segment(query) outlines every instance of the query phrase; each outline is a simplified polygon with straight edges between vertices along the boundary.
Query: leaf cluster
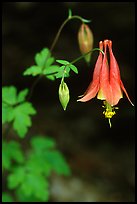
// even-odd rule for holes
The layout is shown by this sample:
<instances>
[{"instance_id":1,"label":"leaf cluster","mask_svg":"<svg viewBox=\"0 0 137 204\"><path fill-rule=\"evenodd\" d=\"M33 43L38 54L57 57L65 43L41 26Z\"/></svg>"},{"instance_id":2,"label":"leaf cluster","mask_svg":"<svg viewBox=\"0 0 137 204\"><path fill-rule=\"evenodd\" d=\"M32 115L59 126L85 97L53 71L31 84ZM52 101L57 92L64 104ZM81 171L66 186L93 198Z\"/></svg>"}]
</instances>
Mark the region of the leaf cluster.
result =
<instances>
[{"instance_id":1,"label":"leaf cluster","mask_svg":"<svg viewBox=\"0 0 137 204\"><path fill-rule=\"evenodd\" d=\"M58 63L62 64L62 66L56 65L54 64L55 62L55 58L51 56L51 53L49 49L47 48L43 48L40 52L35 55L35 62L36 64L26 69L23 73L24 76L29 75L35 76L39 75L43 75L47 78L51 80L55 80L56 78L69 77L69 73L71 69L73 71L77 74L78 74L78 70L74 65L69 62L65 60L56 60Z\"/></svg>"},{"instance_id":2,"label":"leaf cluster","mask_svg":"<svg viewBox=\"0 0 137 204\"><path fill-rule=\"evenodd\" d=\"M54 172L59 175L63 175L67 176L71 174L70 169L64 157L59 150L56 149L56 145L55 140L49 137L39 135L31 138L31 147L27 154L25 160L24 158L19 150L19 143L11 141L10 143L3 143L3 153L4 157L3 162L4 160L3 166L8 169L10 168L10 173L8 177L8 188L12 190L15 189L16 191L16 198L22 202L27 201L34 201L38 200L43 201L48 201L49 197L49 182L48 177ZM10 166L12 160L15 160L19 165ZM9 200L9 194L8 196L5 191L3 199L5 200L6 194ZM10 155L12 152L12 148L14 148L16 153ZM6 150L9 148L9 151Z\"/></svg>"},{"instance_id":3,"label":"leaf cluster","mask_svg":"<svg viewBox=\"0 0 137 204\"><path fill-rule=\"evenodd\" d=\"M25 100L28 93L28 89L25 89L21 91L17 94L17 90L16 87L12 86L6 87L2 87L2 124L12 122L12 126L19 136L19 137L23 138L26 134L28 130L29 126L30 128L32 124L30 115L32 115L36 114L36 111L32 104L30 102L26 102Z\"/></svg>"}]
</instances>

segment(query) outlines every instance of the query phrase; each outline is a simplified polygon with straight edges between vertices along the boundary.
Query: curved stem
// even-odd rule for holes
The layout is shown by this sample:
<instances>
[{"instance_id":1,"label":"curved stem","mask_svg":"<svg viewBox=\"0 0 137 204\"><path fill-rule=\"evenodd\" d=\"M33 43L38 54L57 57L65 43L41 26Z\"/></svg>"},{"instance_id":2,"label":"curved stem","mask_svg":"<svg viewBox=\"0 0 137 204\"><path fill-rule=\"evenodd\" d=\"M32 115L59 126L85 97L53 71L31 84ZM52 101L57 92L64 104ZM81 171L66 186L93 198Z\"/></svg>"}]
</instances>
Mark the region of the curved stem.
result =
<instances>
[{"instance_id":1,"label":"curved stem","mask_svg":"<svg viewBox=\"0 0 137 204\"><path fill-rule=\"evenodd\" d=\"M69 21L73 19L78 19L84 23L82 18L79 16L75 15L71 17L68 17L62 24L59 29L53 42L50 48L50 51L52 51L55 46L55 45L57 42L61 32L64 27L67 23Z\"/></svg>"},{"instance_id":2,"label":"curved stem","mask_svg":"<svg viewBox=\"0 0 137 204\"><path fill-rule=\"evenodd\" d=\"M93 49L81 56L70 62L70 64L73 64L83 58L88 54L92 52L97 50L98 51L102 52L103 55L104 53L101 49L97 48L95 48Z\"/></svg>"}]
</instances>

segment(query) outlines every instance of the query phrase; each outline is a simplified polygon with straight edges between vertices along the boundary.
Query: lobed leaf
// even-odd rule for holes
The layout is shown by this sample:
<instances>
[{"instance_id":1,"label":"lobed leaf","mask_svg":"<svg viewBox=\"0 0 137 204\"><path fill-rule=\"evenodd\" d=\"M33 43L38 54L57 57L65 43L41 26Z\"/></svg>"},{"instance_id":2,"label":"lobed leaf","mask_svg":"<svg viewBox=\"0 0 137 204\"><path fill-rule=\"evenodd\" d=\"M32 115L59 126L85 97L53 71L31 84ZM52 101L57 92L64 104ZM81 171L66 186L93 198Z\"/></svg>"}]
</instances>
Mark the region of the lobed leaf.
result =
<instances>
[{"instance_id":1,"label":"lobed leaf","mask_svg":"<svg viewBox=\"0 0 137 204\"><path fill-rule=\"evenodd\" d=\"M70 175L71 172L69 167L65 159L61 153L59 151L55 150L53 151L47 151L45 155L46 161L51 165L53 172L54 170L57 174L62 175L66 175L66 176Z\"/></svg>"},{"instance_id":2,"label":"lobed leaf","mask_svg":"<svg viewBox=\"0 0 137 204\"><path fill-rule=\"evenodd\" d=\"M43 201L47 201L49 196L48 189L48 180L44 178L43 174L35 173L36 172L32 169L29 169L28 166L19 166L15 168L14 168L12 173L8 176L8 188L11 189L18 188L18 189L25 197L29 197L33 196Z\"/></svg>"},{"instance_id":3,"label":"lobed leaf","mask_svg":"<svg viewBox=\"0 0 137 204\"><path fill-rule=\"evenodd\" d=\"M10 87L2 87L2 101L10 105L15 105L17 101L17 95L16 97L17 91L16 87L12 86L8 86Z\"/></svg>"},{"instance_id":4,"label":"lobed leaf","mask_svg":"<svg viewBox=\"0 0 137 204\"><path fill-rule=\"evenodd\" d=\"M27 102L25 102L21 104L14 108L14 119L13 126L14 130L16 130L19 136L22 138L24 137L28 130L28 126L29 127L31 126L31 122L30 115L32 115L36 114L36 110L34 108L31 103Z\"/></svg>"},{"instance_id":5,"label":"lobed leaf","mask_svg":"<svg viewBox=\"0 0 137 204\"><path fill-rule=\"evenodd\" d=\"M35 137L31 139L31 145L34 150L43 151L47 149L54 148L56 144L55 143L54 139L50 138L46 136L47 137L40 136L36 136L38 137Z\"/></svg>"},{"instance_id":6,"label":"lobed leaf","mask_svg":"<svg viewBox=\"0 0 137 204\"><path fill-rule=\"evenodd\" d=\"M17 167L16 167L12 173L8 176L8 188L11 189L17 188L20 184L24 182L25 176L25 168L21 167L23 166L19 166Z\"/></svg>"},{"instance_id":7,"label":"lobed leaf","mask_svg":"<svg viewBox=\"0 0 137 204\"><path fill-rule=\"evenodd\" d=\"M26 69L23 73L23 75L30 75L34 76L38 75L42 73L42 68L38 66L34 65L32 66L31 67Z\"/></svg>"},{"instance_id":8,"label":"lobed leaf","mask_svg":"<svg viewBox=\"0 0 137 204\"><path fill-rule=\"evenodd\" d=\"M45 62L50 56L51 55L49 49L47 48L43 48L45 49L41 49L43 50L41 51L35 55L35 61L38 66L42 68L43 68L43 67L45 64Z\"/></svg>"},{"instance_id":9,"label":"lobed leaf","mask_svg":"<svg viewBox=\"0 0 137 204\"><path fill-rule=\"evenodd\" d=\"M13 114L14 108L13 107L8 105L3 102L2 103L2 124L3 124L7 122L11 122L13 119Z\"/></svg>"},{"instance_id":10,"label":"lobed leaf","mask_svg":"<svg viewBox=\"0 0 137 204\"><path fill-rule=\"evenodd\" d=\"M44 68L43 74L47 75L50 74L58 72L59 68L59 66L57 65L53 65L49 67L48 66L45 70Z\"/></svg>"},{"instance_id":11,"label":"lobed leaf","mask_svg":"<svg viewBox=\"0 0 137 204\"><path fill-rule=\"evenodd\" d=\"M3 168L8 169L6 170L10 169L11 165L12 160L13 161L16 161L18 163L23 163L24 161L24 156L19 143L15 141L5 142L4 140L2 143L2 164Z\"/></svg>"},{"instance_id":12,"label":"lobed leaf","mask_svg":"<svg viewBox=\"0 0 137 204\"><path fill-rule=\"evenodd\" d=\"M46 59L48 60L45 61L45 66L43 67L47 68L51 66L55 61L54 57L50 57Z\"/></svg>"},{"instance_id":13,"label":"lobed leaf","mask_svg":"<svg viewBox=\"0 0 137 204\"><path fill-rule=\"evenodd\" d=\"M29 91L28 89L23 89L25 90L20 91L17 97L17 103L19 103L24 102L27 95Z\"/></svg>"}]
</instances>

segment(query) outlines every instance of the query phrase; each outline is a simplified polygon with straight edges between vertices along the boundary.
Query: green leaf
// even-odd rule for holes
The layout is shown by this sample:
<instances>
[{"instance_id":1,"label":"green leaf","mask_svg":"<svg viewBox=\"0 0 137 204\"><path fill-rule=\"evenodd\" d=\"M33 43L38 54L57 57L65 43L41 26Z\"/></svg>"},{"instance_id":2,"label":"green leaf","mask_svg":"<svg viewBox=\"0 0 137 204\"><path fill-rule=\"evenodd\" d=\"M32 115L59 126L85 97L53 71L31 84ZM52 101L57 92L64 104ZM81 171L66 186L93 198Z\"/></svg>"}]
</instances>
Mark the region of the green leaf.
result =
<instances>
[{"instance_id":1,"label":"green leaf","mask_svg":"<svg viewBox=\"0 0 137 204\"><path fill-rule=\"evenodd\" d=\"M25 176L25 178L20 187L21 190L24 195L27 196L35 195L37 199L38 198L42 200L42 201L46 201L48 197L48 181L45 179L44 179L43 175L39 174L35 174L32 172L27 172Z\"/></svg>"},{"instance_id":2,"label":"green leaf","mask_svg":"<svg viewBox=\"0 0 137 204\"><path fill-rule=\"evenodd\" d=\"M15 105L17 101L17 99L16 95L17 91L16 87L12 86L8 86L10 87L2 87L2 101L10 105Z\"/></svg>"},{"instance_id":3,"label":"green leaf","mask_svg":"<svg viewBox=\"0 0 137 204\"><path fill-rule=\"evenodd\" d=\"M64 60L56 60L56 62L57 62L64 65L70 64L68 61Z\"/></svg>"},{"instance_id":4,"label":"green leaf","mask_svg":"<svg viewBox=\"0 0 137 204\"><path fill-rule=\"evenodd\" d=\"M10 141L8 144L9 147L8 147L10 150L10 155L12 159L19 163L23 163L25 159L22 151L19 143L15 141Z\"/></svg>"},{"instance_id":5,"label":"green leaf","mask_svg":"<svg viewBox=\"0 0 137 204\"><path fill-rule=\"evenodd\" d=\"M46 161L42 151L37 149L38 150L34 150L34 149L29 153L28 158L28 159L26 163L26 164L29 170L33 171L35 173L42 174L46 176L47 178L50 174L52 169L49 163L47 162ZM45 149L44 152L46 151Z\"/></svg>"},{"instance_id":6,"label":"green leaf","mask_svg":"<svg viewBox=\"0 0 137 204\"><path fill-rule=\"evenodd\" d=\"M18 163L23 163L24 161L24 156L19 143L15 141L5 142L4 140L2 143L2 165L4 169L8 169L9 170L11 166L11 162L14 161L16 161Z\"/></svg>"},{"instance_id":7,"label":"green leaf","mask_svg":"<svg viewBox=\"0 0 137 204\"><path fill-rule=\"evenodd\" d=\"M27 89L25 89L21 91L20 92L17 97L17 103L20 103L25 101L26 95L27 95L29 90Z\"/></svg>"},{"instance_id":8,"label":"green leaf","mask_svg":"<svg viewBox=\"0 0 137 204\"><path fill-rule=\"evenodd\" d=\"M45 155L45 157L47 161L51 166L54 171L58 174L60 175L64 175L67 176L71 174L70 168L69 167L65 159L61 153L59 151L55 150L53 151L47 151Z\"/></svg>"},{"instance_id":9,"label":"green leaf","mask_svg":"<svg viewBox=\"0 0 137 204\"><path fill-rule=\"evenodd\" d=\"M70 69L68 66L61 66L61 68L60 66L57 74L55 74L56 78L62 78L64 74L64 77L69 77L69 73ZM65 69L65 67L66 67L66 68Z\"/></svg>"},{"instance_id":10,"label":"green leaf","mask_svg":"<svg viewBox=\"0 0 137 204\"><path fill-rule=\"evenodd\" d=\"M8 187L9 189L13 189L18 188L18 189L25 197L29 197L34 196L37 198L38 198L43 201L47 201L48 197L49 197L48 188L48 180L44 178L45 177L41 174L35 173L36 172L32 170L34 169L29 169L28 166L19 166L15 168L14 168L12 173L8 176Z\"/></svg>"},{"instance_id":11,"label":"green leaf","mask_svg":"<svg viewBox=\"0 0 137 204\"><path fill-rule=\"evenodd\" d=\"M59 66L57 65L53 65L44 69L43 74L45 74L45 75L54 73L58 72L59 68Z\"/></svg>"},{"instance_id":12,"label":"green leaf","mask_svg":"<svg viewBox=\"0 0 137 204\"><path fill-rule=\"evenodd\" d=\"M24 195L20 188L18 188L15 192L17 200L21 202L28 202L26 203L31 202L39 202L38 198L37 200L35 196L24 196Z\"/></svg>"},{"instance_id":13,"label":"green leaf","mask_svg":"<svg viewBox=\"0 0 137 204\"><path fill-rule=\"evenodd\" d=\"M6 122L11 122L12 121L14 117L13 114L14 108L8 105L3 102L2 103L2 124L4 124Z\"/></svg>"},{"instance_id":14,"label":"green leaf","mask_svg":"<svg viewBox=\"0 0 137 204\"><path fill-rule=\"evenodd\" d=\"M5 192L2 192L2 202L14 202L13 199L11 195Z\"/></svg>"},{"instance_id":15,"label":"green leaf","mask_svg":"<svg viewBox=\"0 0 137 204\"><path fill-rule=\"evenodd\" d=\"M27 164L29 167L30 168L34 170L35 168L35 171L40 173L44 173L45 176L50 176L48 175L52 172L50 171L55 171L56 173L66 175L70 175L70 170L68 165L63 156L60 152L55 150L55 142L53 138L39 136L31 138L31 142L32 150L29 155L29 160Z\"/></svg>"},{"instance_id":16,"label":"green leaf","mask_svg":"<svg viewBox=\"0 0 137 204\"><path fill-rule=\"evenodd\" d=\"M31 145L33 149L39 151L43 152L44 150L54 148L55 147L55 143L54 139L50 138L46 136L47 137L40 136L36 136L38 137L33 137L31 140Z\"/></svg>"},{"instance_id":17,"label":"green leaf","mask_svg":"<svg viewBox=\"0 0 137 204\"><path fill-rule=\"evenodd\" d=\"M18 189L16 189L16 193L15 191L17 199L21 202L38 202L42 201L42 200L38 198L37 199L35 195L27 196L25 196L20 188ZM45 201L48 201L49 196L49 192L46 188L46 192L44 193L47 193L47 199L43 200Z\"/></svg>"},{"instance_id":18,"label":"green leaf","mask_svg":"<svg viewBox=\"0 0 137 204\"><path fill-rule=\"evenodd\" d=\"M66 66L65 70L65 74L69 75L70 70L70 66Z\"/></svg>"},{"instance_id":19,"label":"green leaf","mask_svg":"<svg viewBox=\"0 0 137 204\"><path fill-rule=\"evenodd\" d=\"M2 142L2 168L5 169L10 169L11 163L11 159L10 150L8 146L9 145L4 142Z\"/></svg>"},{"instance_id":20,"label":"green leaf","mask_svg":"<svg viewBox=\"0 0 137 204\"><path fill-rule=\"evenodd\" d=\"M64 73L64 70L65 66L61 66L59 69L57 74L55 74L56 78L62 78Z\"/></svg>"},{"instance_id":21,"label":"green leaf","mask_svg":"<svg viewBox=\"0 0 137 204\"><path fill-rule=\"evenodd\" d=\"M48 75L45 77L51 80L55 80L55 73L58 72L59 66L57 65L51 65L53 64L55 60L54 57L51 57L51 54L48 48L45 48L40 52L35 55L35 61L37 65L34 65L28 68L24 71L23 75L30 75L34 76L42 74ZM49 75L51 76L48 76Z\"/></svg>"},{"instance_id":22,"label":"green leaf","mask_svg":"<svg viewBox=\"0 0 137 204\"><path fill-rule=\"evenodd\" d=\"M76 66L73 65L69 62L65 60L57 60L55 61L59 63L64 65L66 66L61 66L60 69L64 69L65 67L65 71L66 77L69 76L69 72L71 68L77 75L78 73L78 68L77 70ZM60 72L56 74L56 78L61 78L63 75L63 71L58 71Z\"/></svg>"},{"instance_id":23,"label":"green leaf","mask_svg":"<svg viewBox=\"0 0 137 204\"><path fill-rule=\"evenodd\" d=\"M29 115L33 115L36 114L36 110L34 108L31 103L27 102L25 102L21 104L14 108L14 119L13 126L14 130L16 130L19 136L22 138L24 137L28 130L28 127L32 126L31 125L31 120Z\"/></svg>"},{"instance_id":24,"label":"green leaf","mask_svg":"<svg viewBox=\"0 0 137 204\"><path fill-rule=\"evenodd\" d=\"M46 136L46 137L39 135L41 136L33 137L31 140L32 151L29 153L28 157L27 166L29 166L29 169L32 169L34 173L35 170L35 173L41 173L45 175L45 176L49 176L51 172L52 168L50 164L46 161L45 154L49 148L52 152L52 150L55 146L55 142L54 139L50 138Z\"/></svg>"},{"instance_id":25,"label":"green leaf","mask_svg":"<svg viewBox=\"0 0 137 204\"><path fill-rule=\"evenodd\" d=\"M23 73L23 75L30 75L34 76L38 75L42 73L42 67L41 67L34 65L32 66L31 67L26 69Z\"/></svg>"},{"instance_id":26,"label":"green leaf","mask_svg":"<svg viewBox=\"0 0 137 204\"><path fill-rule=\"evenodd\" d=\"M48 48L44 48L44 50L43 48L41 52L36 54L35 57L35 61L38 66L42 68L44 67L42 66L44 66L46 61L50 56L51 55L49 49Z\"/></svg>"},{"instance_id":27,"label":"green leaf","mask_svg":"<svg viewBox=\"0 0 137 204\"><path fill-rule=\"evenodd\" d=\"M77 75L78 73L78 69L75 67L77 66L75 66L71 64L70 63L70 67Z\"/></svg>"},{"instance_id":28,"label":"green leaf","mask_svg":"<svg viewBox=\"0 0 137 204\"><path fill-rule=\"evenodd\" d=\"M47 59L45 63L45 66L43 67L47 68L51 66L51 64L53 64L55 60L54 57L51 57L47 58Z\"/></svg>"},{"instance_id":29,"label":"green leaf","mask_svg":"<svg viewBox=\"0 0 137 204\"><path fill-rule=\"evenodd\" d=\"M17 188L19 185L20 184L23 182L24 182L25 176L25 168L24 168L20 166L15 168L13 173L11 173L8 177L8 188L11 189Z\"/></svg>"},{"instance_id":30,"label":"green leaf","mask_svg":"<svg viewBox=\"0 0 137 204\"><path fill-rule=\"evenodd\" d=\"M55 75L50 75L45 77L53 81L55 80Z\"/></svg>"}]
</instances>

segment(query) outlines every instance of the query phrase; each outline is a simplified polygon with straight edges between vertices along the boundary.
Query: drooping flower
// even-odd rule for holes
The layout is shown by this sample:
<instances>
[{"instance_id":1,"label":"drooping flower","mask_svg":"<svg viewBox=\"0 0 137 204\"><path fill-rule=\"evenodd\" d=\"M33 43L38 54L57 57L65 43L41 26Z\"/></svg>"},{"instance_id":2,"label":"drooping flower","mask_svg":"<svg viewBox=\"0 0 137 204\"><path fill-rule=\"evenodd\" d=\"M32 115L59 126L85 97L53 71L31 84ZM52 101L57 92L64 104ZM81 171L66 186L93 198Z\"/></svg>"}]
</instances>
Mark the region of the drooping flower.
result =
<instances>
[{"instance_id":1,"label":"drooping flower","mask_svg":"<svg viewBox=\"0 0 137 204\"><path fill-rule=\"evenodd\" d=\"M93 34L91 30L88 25L87 25L83 23L82 24L78 32L78 41L80 50L82 54L84 54L90 51L91 49L92 51L93 45L93 40L94 42L93 35ZM84 56L86 57L84 57L87 63L91 62L90 61L91 55L91 53L88 54Z\"/></svg>"},{"instance_id":2,"label":"drooping flower","mask_svg":"<svg viewBox=\"0 0 137 204\"><path fill-rule=\"evenodd\" d=\"M93 78L89 86L81 99L77 100L78 101L85 102L90 100L96 96L97 94L97 98L101 100L104 100L104 105L106 106L102 106L106 109L103 113L105 117L109 119L109 123L111 127L111 125L110 120L115 113L115 109L117 108L113 107L118 104L119 100L124 97L123 96L122 92L123 90L128 99L132 105L133 105L124 86L120 76L120 72L118 64L114 56L112 49L112 41L110 40L104 40L104 42L100 41L99 46L100 50L104 50L104 54L101 53L103 52L100 52L97 60L93 74ZM107 48L109 53L110 59L110 63L108 63L107 54Z\"/></svg>"}]
</instances>

